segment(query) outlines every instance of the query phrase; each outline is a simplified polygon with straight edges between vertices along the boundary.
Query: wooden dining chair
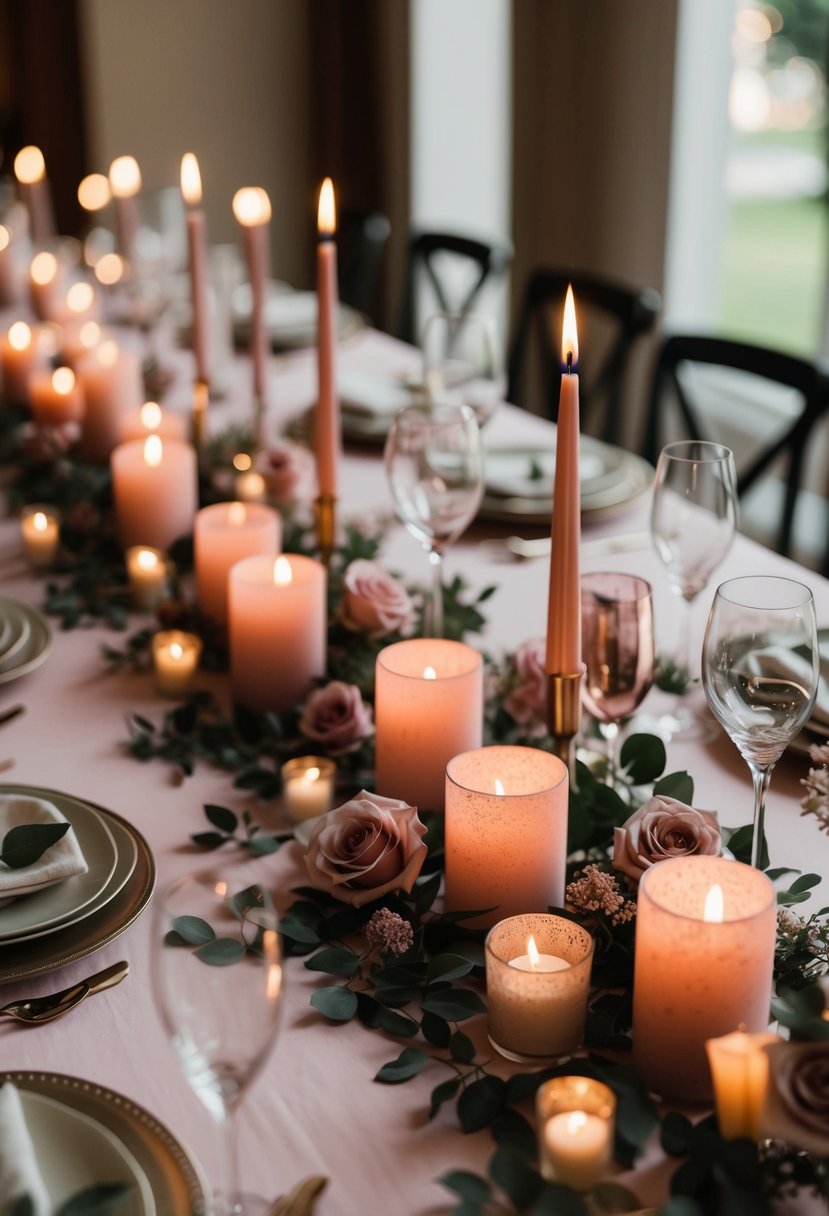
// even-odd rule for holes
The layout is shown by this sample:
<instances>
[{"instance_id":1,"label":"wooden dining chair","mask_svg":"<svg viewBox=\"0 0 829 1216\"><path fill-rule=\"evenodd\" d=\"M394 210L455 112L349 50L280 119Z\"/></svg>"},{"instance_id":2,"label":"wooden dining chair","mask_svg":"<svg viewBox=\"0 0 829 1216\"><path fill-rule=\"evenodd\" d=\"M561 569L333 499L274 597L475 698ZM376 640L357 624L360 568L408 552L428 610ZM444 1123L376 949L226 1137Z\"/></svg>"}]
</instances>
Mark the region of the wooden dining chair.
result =
<instances>
[{"instance_id":1,"label":"wooden dining chair","mask_svg":"<svg viewBox=\"0 0 829 1216\"><path fill-rule=\"evenodd\" d=\"M391 225L387 215L377 211L349 208L343 208L339 216L338 237L338 280L340 300L363 314L376 326L381 271L384 254L391 231Z\"/></svg>"},{"instance_id":2,"label":"wooden dining chair","mask_svg":"<svg viewBox=\"0 0 829 1216\"><path fill-rule=\"evenodd\" d=\"M457 233L430 231L416 231L410 237L406 266L403 303L398 332L399 338L416 345L419 337L416 328L418 287L424 280L429 284L437 310L451 312L463 317L471 311L485 284L496 283L504 279L512 261L514 249L511 242L505 239L488 241ZM465 284L461 287L454 284L459 263L465 263Z\"/></svg>"},{"instance_id":3,"label":"wooden dining chair","mask_svg":"<svg viewBox=\"0 0 829 1216\"><path fill-rule=\"evenodd\" d=\"M530 406L530 372L540 364L540 392L553 420L557 416L561 370L561 321L567 285L572 284L576 301L580 342L580 396L583 418L590 431L611 443L620 441L623 396L630 359L638 340L651 329L661 308L661 297L654 289L631 287L591 274L541 267L529 276L508 359L508 400L514 404ZM602 329L603 342L587 336L592 326ZM538 353L533 364L534 347Z\"/></svg>"},{"instance_id":4,"label":"wooden dining chair","mask_svg":"<svg viewBox=\"0 0 829 1216\"><path fill-rule=\"evenodd\" d=\"M671 335L663 338L655 365L641 448L642 454L654 465L663 444L683 438L721 440L734 450L740 501L761 482L776 475L782 463L782 508L773 495L764 494L762 515L767 517L769 505L774 507L769 524L777 552L792 556L795 511L804 486L809 445L816 437L817 426L829 411L829 361L803 359L779 351L739 341L703 335ZM751 413L748 429L760 442L738 444L735 436L741 432L728 424L728 384L723 382L721 387L709 377L700 385L699 374L701 368L716 368L744 374L739 394ZM760 381L781 387L797 395L798 403L762 436L763 398L756 395ZM829 545L824 518L820 537L822 572L829 573ZM712 406L712 390L724 398L721 406ZM706 412L699 407L703 393L709 404ZM738 391L732 377L730 393ZM696 368L696 393L692 382ZM768 412L780 413L770 404Z\"/></svg>"}]
</instances>

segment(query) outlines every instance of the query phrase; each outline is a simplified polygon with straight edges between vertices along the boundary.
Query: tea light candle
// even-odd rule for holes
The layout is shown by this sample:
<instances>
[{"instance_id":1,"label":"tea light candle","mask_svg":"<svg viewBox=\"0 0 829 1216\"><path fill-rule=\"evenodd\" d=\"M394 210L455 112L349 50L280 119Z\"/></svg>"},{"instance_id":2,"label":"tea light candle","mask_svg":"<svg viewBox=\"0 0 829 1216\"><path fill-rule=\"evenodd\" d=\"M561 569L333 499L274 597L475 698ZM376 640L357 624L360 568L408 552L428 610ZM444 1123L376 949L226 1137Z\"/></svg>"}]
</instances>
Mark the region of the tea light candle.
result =
<instances>
[{"instance_id":1,"label":"tea light candle","mask_svg":"<svg viewBox=\"0 0 829 1216\"><path fill-rule=\"evenodd\" d=\"M143 400L144 393L140 359L136 353L120 348L115 341L108 339L99 344L77 363L77 375L83 391L86 404L81 445L81 453L84 459L93 463L104 463L121 440L125 414Z\"/></svg>"},{"instance_id":2,"label":"tea light candle","mask_svg":"<svg viewBox=\"0 0 829 1216\"><path fill-rule=\"evenodd\" d=\"M526 914L507 918L494 926L486 938L485 953L488 1010L488 1035L491 1043L504 1057L523 1062L534 1062L556 1059L575 1051L583 1040L594 940L584 928L564 918L546 914Z\"/></svg>"},{"instance_id":3,"label":"tea light candle","mask_svg":"<svg viewBox=\"0 0 829 1216\"><path fill-rule=\"evenodd\" d=\"M167 565L166 557L160 550L143 546L133 546L127 549L125 556L133 603L137 607L150 610L154 609L166 598L168 590Z\"/></svg>"},{"instance_id":4,"label":"tea light candle","mask_svg":"<svg viewBox=\"0 0 829 1216\"><path fill-rule=\"evenodd\" d=\"M284 555L277 558L259 555L247 558L232 567L229 576L229 628L231 683L234 699L251 710L283 712L300 702L308 692L314 679L325 674L326 662L326 571L321 563L300 555Z\"/></svg>"},{"instance_id":5,"label":"tea light candle","mask_svg":"<svg viewBox=\"0 0 829 1216\"><path fill-rule=\"evenodd\" d=\"M776 894L770 879L760 871L730 859L702 856L667 859L647 870L640 880L636 921L633 1024L634 1064L650 1089L666 1100L709 1102L713 1092L707 1065L705 1043L742 1025L750 1032L765 1031L768 1023L776 931Z\"/></svg>"},{"instance_id":6,"label":"tea light candle","mask_svg":"<svg viewBox=\"0 0 829 1216\"><path fill-rule=\"evenodd\" d=\"M385 647L377 657L375 683L376 748L376 790L383 795L400 798L421 809L443 811L445 795L445 771L447 762L460 752L481 746L483 723L483 667L480 653L461 643L442 639L423 638L404 641Z\"/></svg>"},{"instance_id":7,"label":"tea light candle","mask_svg":"<svg viewBox=\"0 0 829 1216\"><path fill-rule=\"evenodd\" d=\"M35 422L41 426L58 426L67 422L78 422L84 417L85 403L81 389L71 368L63 366L51 373L47 371L33 373L29 383L29 393L32 412Z\"/></svg>"},{"instance_id":8,"label":"tea light candle","mask_svg":"<svg viewBox=\"0 0 829 1216\"><path fill-rule=\"evenodd\" d=\"M43 358L36 335L30 326L21 320L12 324L0 343L0 365L2 369L3 388L5 396L9 399L18 402L28 401L28 386L30 378L35 369L41 366Z\"/></svg>"},{"instance_id":9,"label":"tea light candle","mask_svg":"<svg viewBox=\"0 0 829 1216\"><path fill-rule=\"evenodd\" d=\"M282 766L283 797L289 818L295 823L328 813L332 806L336 765L331 759L317 756L304 756L291 759Z\"/></svg>"},{"instance_id":10,"label":"tea light candle","mask_svg":"<svg viewBox=\"0 0 829 1216\"><path fill-rule=\"evenodd\" d=\"M198 636L181 630L170 630L156 633L152 641L152 649L157 690L166 695L176 697L185 694L191 689L200 658L202 643Z\"/></svg>"},{"instance_id":11,"label":"tea light candle","mask_svg":"<svg viewBox=\"0 0 829 1216\"><path fill-rule=\"evenodd\" d=\"M276 510L264 505L233 502L215 504L204 508L196 515L194 533L194 549L198 603L204 613L218 623L225 623L228 615L228 578L231 567L245 558L256 555L277 555L281 546L281 518Z\"/></svg>"},{"instance_id":12,"label":"tea light candle","mask_svg":"<svg viewBox=\"0 0 829 1216\"><path fill-rule=\"evenodd\" d=\"M466 923L476 926L491 926L500 918L524 912L540 912L564 902L569 780L565 764L556 757L530 747L487 747L454 756L446 767L446 907L450 910L494 909Z\"/></svg>"},{"instance_id":13,"label":"tea light candle","mask_svg":"<svg viewBox=\"0 0 829 1216\"><path fill-rule=\"evenodd\" d=\"M48 569L52 566L58 551L60 538L59 518L53 508L37 504L32 504L24 508L21 518L21 531L26 557L32 568L38 570Z\"/></svg>"},{"instance_id":14,"label":"tea light candle","mask_svg":"<svg viewBox=\"0 0 829 1216\"><path fill-rule=\"evenodd\" d=\"M721 1135L726 1139L746 1137L756 1141L762 1137L761 1120L768 1084L769 1060L764 1048L769 1044L781 1041L780 1036L770 1032L754 1034L737 1031L730 1034L706 1041L706 1050L713 1084L716 1110Z\"/></svg>"},{"instance_id":15,"label":"tea light candle","mask_svg":"<svg viewBox=\"0 0 829 1216\"><path fill-rule=\"evenodd\" d=\"M615 1121L616 1099L612 1090L604 1084L591 1078L573 1076L554 1078L539 1088L536 1099L540 1166L543 1177L578 1190L588 1190L604 1175L611 1163Z\"/></svg>"},{"instance_id":16,"label":"tea light candle","mask_svg":"<svg viewBox=\"0 0 829 1216\"><path fill-rule=\"evenodd\" d=\"M144 440L151 434L156 434L163 440L175 440L184 441L187 436L187 427L186 420L182 414L162 409L160 405L153 401L147 401L139 409L127 412L123 417L121 438L123 442L139 439Z\"/></svg>"},{"instance_id":17,"label":"tea light candle","mask_svg":"<svg viewBox=\"0 0 829 1216\"><path fill-rule=\"evenodd\" d=\"M145 441L130 441L115 448L111 457L113 495L119 537L124 549L133 545L143 545L166 550L173 541L191 532L197 507L198 488L196 452L190 445L175 441L164 442L156 435L152 435Z\"/></svg>"}]
</instances>

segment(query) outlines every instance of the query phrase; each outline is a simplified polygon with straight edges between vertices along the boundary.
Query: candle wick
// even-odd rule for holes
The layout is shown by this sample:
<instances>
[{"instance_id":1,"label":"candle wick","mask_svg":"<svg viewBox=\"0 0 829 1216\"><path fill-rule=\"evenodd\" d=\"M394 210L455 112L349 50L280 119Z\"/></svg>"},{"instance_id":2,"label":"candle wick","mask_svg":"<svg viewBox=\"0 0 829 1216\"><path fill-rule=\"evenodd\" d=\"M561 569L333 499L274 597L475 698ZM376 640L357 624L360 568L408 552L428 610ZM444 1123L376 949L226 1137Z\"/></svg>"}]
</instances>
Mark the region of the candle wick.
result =
<instances>
[{"instance_id":1,"label":"candle wick","mask_svg":"<svg viewBox=\"0 0 829 1216\"><path fill-rule=\"evenodd\" d=\"M566 360L567 365L567 369L568 375L572 373L573 358L573 354L572 350L568 350Z\"/></svg>"}]
</instances>

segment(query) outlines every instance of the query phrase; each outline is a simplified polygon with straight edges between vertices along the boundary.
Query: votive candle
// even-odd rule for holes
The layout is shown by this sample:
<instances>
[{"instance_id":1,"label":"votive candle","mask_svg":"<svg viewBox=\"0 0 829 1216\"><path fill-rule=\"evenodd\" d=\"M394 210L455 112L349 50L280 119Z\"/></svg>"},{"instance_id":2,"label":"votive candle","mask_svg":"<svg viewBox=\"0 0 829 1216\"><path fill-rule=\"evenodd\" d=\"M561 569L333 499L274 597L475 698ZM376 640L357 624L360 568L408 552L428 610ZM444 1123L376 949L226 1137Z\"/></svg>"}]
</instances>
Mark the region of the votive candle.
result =
<instances>
[{"instance_id":1,"label":"votive candle","mask_svg":"<svg viewBox=\"0 0 829 1216\"><path fill-rule=\"evenodd\" d=\"M33 418L39 426L58 426L68 422L80 422L84 415L85 405L82 391L71 368L64 366L51 371L34 372L29 382L29 394Z\"/></svg>"},{"instance_id":2,"label":"votive candle","mask_svg":"<svg viewBox=\"0 0 829 1216\"><path fill-rule=\"evenodd\" d=\"M137 545L127 548L125 556L133 604L141 609L154 610L168 595L168 573L166 556L160 549Z\"/></svg>"},{"instance_id":3,"label":"votive candle","mask_svg":"<svg viewBox=\"0 0 829 1216\"><path fill-rule=\"evenodd\" d=\"M610 1087L592 1078L577 1076L555 1077L539 1087L536 1098L539 1156L542 1177L580 1191L589 1190L605 1175L612 1161L615 1122L616 1098Z\"/></svg>"},{"instance_id":4,"label":"votive candle","mask_svg":"<svg viewBox=\"0 0 829 1216\"><path fill-rule=\"evenodd\" d=\"M166 695L175 697L185 695L192 687L199 662L202 646L201 640L197 635L180 630L169 630L156 633L152 640L152 648L157 690Z\"/></svg>"},{"instance_id":5,"label":"votive candle","mask_svg":"<svg viewBox=\"0 0 829 1216\"><path fill-rule=\"evenodd\" d=\"M53 507L39 504L30 504L22 511L20 524L22 538L27 559L32 569L41 570L50 568L54 563L59 548L60 538L60 529L59 518Z\"/></svg>"},{"instance_id":6,"label":"votive candle","mask_svg":"<svg viewBox=\"0 0 829 1216\"><path fill-rule=\"evenodd\" d=\"M721 1135L726 1139L746 1137L756 1141L761 1138L762 1115L768 1086L769 1060L764 1048L769 1044L781 1041L779 1035L769 1032L750 1034L740 1030L707 1041L706 1049L713 1086L716 1112Z\"/></svg>"},{"instance_id":7,"label":"votive candle","mask_svg":"<svg viewBox=\"0 0 829 1216\"><path fill-rule=\"evenodd\" d=\"M325 757L310 755L290 759L284 763L281 770L284 803L289 818L294 822L315 818L328 812L332 808L336 765L333 760Z\"/></svg>"},{"instance_id":8,"label":"votive candle","mask_svg":"<svg viewBox=\"0 0 829 1216\"><path fill-rule=\"evenodd\" d=\"M216 622L225 624L228 614L228 580L231 567L245 558L256 555L278 555L281 545L281 518L277 511L267 505L239 502L211 504L196 514L194 533L194 549L198 603L202 611Z\"/></svg>"},{"instance_id":9,"label":"votive candle","mask_svg":"<svg viewBox=\"0 0 829 1216\"><path fill-rule=\"evenodd\" d=\"M175 441L163 442L157 435L152 435L145 441L130 441L116 447L111 456L112 484L119 538L124 549L134 545L143 545L165 550L177 539L191 533L197 507L198 485L196 452L190 445Z\"/></svg>"}]
</instances>

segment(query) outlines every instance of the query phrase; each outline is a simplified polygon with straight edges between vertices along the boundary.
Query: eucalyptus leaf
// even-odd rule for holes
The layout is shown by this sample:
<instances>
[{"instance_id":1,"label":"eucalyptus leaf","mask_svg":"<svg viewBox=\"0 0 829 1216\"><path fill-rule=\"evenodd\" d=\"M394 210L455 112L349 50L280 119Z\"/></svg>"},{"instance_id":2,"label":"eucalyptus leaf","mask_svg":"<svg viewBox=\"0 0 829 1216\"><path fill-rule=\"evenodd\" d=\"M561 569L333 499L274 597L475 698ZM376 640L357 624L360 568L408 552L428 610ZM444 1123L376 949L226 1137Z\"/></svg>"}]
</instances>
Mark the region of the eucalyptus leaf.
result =
<instances>
[{"instance_id":1,"label":"eucalyptus leaf","mask_svg":"<svg viewBox=\"0 0 829 1216\"><path fill-rule=\"evenodd\" d=\"M227 843L232 838L217 832L202 832L193 834L190 838L192 842L200 847L210 849L215 849Z\"/></svg>"},{"instance_id":2,"label":"eucalyptus leaf","mask_svg":"<svg viewBox=\"0 0 829 1216\"><path fill-rule=\"evenodd\" d=\"M20 869L33 864L51 847L69 831L71 825L67 822L60 823L38 823L17 825L9 830L4 836L0 850L0 860L11 869Z\"/></svg>"},{"instance_id":3,"label":"eucalyptus leaf","mask_svg":"<svg viewBox=\"0 0 829 1216\"><path fill-rule=\"evenodd\" d=\"M421 1021L421 1032L426 1041L442 1050L448 1047L452 1036L452 1031L448 1022L442 1017L427 1011L423 1013Z\"/></svg>"},{"instance_id":4,"label":"eucalyptus leaf","mask_svg":"<svg viewBox=\"0 0 829 1216\"><path fill-rule=\"evenodd\" d=\"M407 1015L388 1008L378 1002L378 1008L376 1018L376 1024L388 1033L403 1038L410 1038L417 1035L419 1028L418 1023Z\"/></svg>"},{"instance_id":5,"label":"eucalyptus leaf","mask_svg":"<svg viewBox=\"0 0 829 1216\"><path fill-rule=\"evenodd\" d=\"M452 1059L460 1063L470 1063L475 1060L476 1053L476 1049L474 1044L470 1038L461 1031L457 1031L452 1034L449 1045L450 1054Z\"/></svg>"},{"instance_id":6,"label":"eucalyptus leaf","mask_svg":"<svg viewBox=\"0 0 829 1216\"><path fill-rule=\"evenodd\" d=\"M690 806L693 800L694 792L694 783L687 771L680 771L666 775L654 783L653 790L654 795L673 798Z\"/></svg>"},{"instance_id":7,"label":"eucalyptus leaf","mask_svg":"<svg viewBox=\"0 0 829 1216\"><path fill-rule=\"evenodd\" d=\"M201 961L212 966L226 966L239 962L246 954L246 945L238 939L232 938L217 938L200 947L194 952L196 957Z\"/></svg>"},{"instance_id":8,"label":"eucalyptus leaf","mask_svg":"<svg viewBox=\"0 0 829 1216\"><path fill-rule=\"evenodd\" d=\"M685 1116L677 1112L668 1112L662 1120L660 1135L661 1145L665 1152L671 1156L686 1156L690 1151L693 1140L694 1129L689 1119Z\"/></svg>"},{"instance_id":9,"label":"eucalyptus leaf","mask_svg":"<svg viewBox=\"0 0 829 1216\"><path fill-rule=\"evenodd\" d=\"M35 1206L30 1196L26 1194L14 1200L10 1208L7 1209L7 1216L36 1216Z\"/></svg>"},{"instance_id":10,"label":"eucalyptus leaf","mask_svg":"<svg viewBox=\"0 0 829 1216\"><path fill-rule=\"evenodd\" d=\"M590 1196L591 1208L595 1210L595 1216L623 1216L627 1213L637 1213L637 1216L645 1216L642 1207L642 1202L636 1194L626 1187L618 1183L605 1181L597 1184L591 1189ZM656 1210L651 1208L652 1216L657 1216Z\"/></svg>"},{"instance_id":11,"label":"eucalyptus leaf","mask_svg":"<svg viewBox=\"0 0 829 1216\"><path fill-rule=\"evenodd\" d=\"M486 1011L485 1005L476 992L466 989L447 989L429 992L422 1001L422 1007L425 1012L433 1013L452 1022L458 1022Z\"/></svg>"},{"instance_id":12,"label":"eucalyptus leaf","mask_svg":"<svg viewBox=\"0 0 829 1216\"><path fill-rule=\"evenodd\" d=\"M384 1065L375 1075L374 1080L384 1084L396 1084L405 1081L418 1074L432 1059L431 1054L423 1049L414 1047L408 1047L403 1049L397 1058Z\"/></svg>"},{"instance_id":13,"label":"eucalyptus leaf","mask_svg":"<svg viewBox=\"0 0 829 1216\"><path fill-rule=\"evenodd\" d=\"M620 763L622 768L633 783L639 785L655 781L663 772L666 761L666 749L663 741L657 736L636 732L625 739L620 752Z\"/></svg>"},{"instance_id":14,"label":"eucalyptus leaf","mask_svg":"<svg viewBox=\"0 0 829 1216\"><path fill-rule=\"evenodd\" d=\"M321 988L314 992L310 1004L331 1021L342 1022L350 1020L357 1011L357 996L353 991L341 986L334 986Z\"/></svg>"},{"instance_id":15,"label":"eucalyptus leaf","mask_svg":"<svg viewBox=\"0 0 829 1216\"><path fill-rule=\"evenodd\" d=\"M474 964L467 959L459 955L444 953L435 956L430 960L426 977L427 984L431 984L439 980L449 981L462 978L472 971Z\"/></svg>"},{"instance_id":16,"label":"eucalyptus leaf","mask_svg":"<svg viewBox=\"0 0 829 1216\"><path fill-rule=\"evenodd\" d=\"M320 950L305 961L305 967L310 970L347 977L353 976L360 967L360 957L351 950L343 947L331 947Z\"/></svg>"},{"instance_id":17,"label":"eucalyptus leaf","mask_svg":"<svg viewBox=\"0 0 829 1216\"><path fill-rule=\"evenodd\" d=\"M230 908L242 920L253 908L265 908L268 902L265 894L261 886L257 884L253 884L233 894L228 901Z\"/></svg>"},{"instance_id":18,"label":"eucalyptus leaf","mask_svg":"<svg viewBox=\"0 0 829 1216\"><path fill-rule=\"evenodd\" d=\"M537 1153L536 1134L534 1129L525 1116L512 1107L506 1107L492 1125L492 1134L497 1144L509 1146L514 1149L519 1151L533 1161Z\"/></svg>"},{"instance_id":19,"label":"eucalyptus leaf","mask_svg":"<svg viewBox=\"0 0 829 1216\"><path fill-rule=\"evenodd\" d=\"M568 1187L548 1182L544 1184L535 1201L528 1211L530 1216L594 1216L582 1197Z\"/></svg>"},{"instance_id":20,"label":"eucalyptus leaf","mask_svg":"<svg viewBox=\"0 0 829 1216\"><path fill-rule=\"evenodd\" d=\"M437 1181L442 1185L456 1194L461 1198L472 1203L487 1203L491 1197L491 1188L487 1180L468 1171L458 1170L453 1170L439 1177Z\"/></svg>"},{"instance_id":21,"label":"eucalyptus leaf","mask_svg":"<svg viewBox=\"0 0 829 1216\"><path fill-rule=\"evenodd\" d=\"M416 914L420 915L429 910L437 897L440 888L441 878L440 872L436 872L427 879L416 883L411 894L411 900Z\"/></svg>"},{"instance_id":22,"label":"eucalyptus leaf","mask_svg":"<svg viewBox=\"0 0 829 1216\"><path fill-rule=\"evenodd\" d=\"M267 834L249 836L245 846L253 853L259 855L270 855L278 851L286 839Z\"/></svg>"},{"instance_id":23,"label":"eucalyptus leaf","mask_svg":"<svg viewBox=\"0 0 829 1216\"><path fill-rule=\"evenodd\" d=\"M519 1211L526 1208L538 1195L542 1187L541 1175L528 1163L526 1156L505 1144L500 1144L489 1163L489 1174L492 1179L507 1195Z\"/></svg>"},{"instance_id":24,"label":"eucalyptus leaf","mask_svg":"<svg viewBox=\"0 0 829 1216\"><path fill-rule=\"evenodd\" d=\"M504 1081L494 1075L486 1075L466 1086L458 1098L457 1109L462 1129L466 1134L480 1130L494 1122L503 1109L506 1095L506 1086Z\"/></svg>"},{"instance_id":25,"label":"eucalyptus leaf","mask_svg":"<svg viewBox=\"0 0 829 1216\"><path fill-rule=\"evenodd\" d=\"M207 921L200 917L189 915L182 915L172 919L171 923L174 932L191 945L202 945L215 939L216 933Z\"/></svg>"},{"instance_id":26,"label":"eucalyptus leaf","mask_svg":"<svg viewBox=\"0 0 829 1216\"><path fill-rule=\"evenodd\" d=\"M213 804L206 804L203 809L206 817L212 825L226 834L231 835L235 832L238 826L238 818L235 813L228 808Z\"/></svg>"},{"instance_id":27,"label":"eucalyptus leaf","mask_svg":"<svg viewBox=\"0 0 829 1216\"><path fill-rule=\"evenodd\" d=\"M461 1078L456 1076L451 1078L435 1087L432 1091L430 1100L429 1121L434 1118L443 1104L455 1096L461 1084Z\"/></svg>"}]
</instances>

